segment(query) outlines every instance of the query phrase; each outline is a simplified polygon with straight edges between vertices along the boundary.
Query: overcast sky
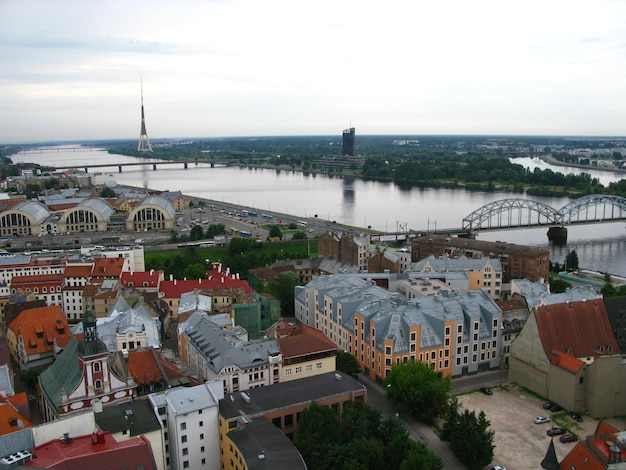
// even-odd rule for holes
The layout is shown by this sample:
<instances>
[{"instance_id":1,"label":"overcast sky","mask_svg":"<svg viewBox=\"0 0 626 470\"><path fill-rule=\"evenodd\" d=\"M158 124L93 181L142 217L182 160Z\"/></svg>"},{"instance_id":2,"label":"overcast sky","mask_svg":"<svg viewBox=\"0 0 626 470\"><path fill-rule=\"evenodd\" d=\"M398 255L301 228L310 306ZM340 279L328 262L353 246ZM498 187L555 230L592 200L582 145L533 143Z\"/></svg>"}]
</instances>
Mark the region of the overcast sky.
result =
<instances>
[{"instance_id":1,"label":"overcast sky","mask_svg":"<svg viewBox=\"0 0 626 470\"><path fill-rule=\"evenodd\" d=\"M154 141L162 138L273 135L339 135L352 124L358 134L524 134L547 135L626 135L626 0L496 0L492 1L350 0L121 0L0 0L0 143L127 138L139 138L142 79L148 136Z\"/></svg>"}]
</instances>

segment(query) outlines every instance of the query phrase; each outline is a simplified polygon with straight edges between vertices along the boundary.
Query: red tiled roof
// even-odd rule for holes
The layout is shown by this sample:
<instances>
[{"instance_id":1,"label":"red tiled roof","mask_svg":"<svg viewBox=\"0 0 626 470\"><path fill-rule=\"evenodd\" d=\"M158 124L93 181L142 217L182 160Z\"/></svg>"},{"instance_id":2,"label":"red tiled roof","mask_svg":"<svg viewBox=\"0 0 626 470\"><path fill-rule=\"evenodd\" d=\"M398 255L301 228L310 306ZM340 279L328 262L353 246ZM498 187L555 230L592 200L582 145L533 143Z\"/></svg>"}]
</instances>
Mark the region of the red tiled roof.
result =
<instances>
[{"instance_id":1,"label":"red tiled roof","mask_svg":"<svg viewBox=\"0 0 626 470\"><path fill-rule=\"evenodd\" d=\"M586 470L605 470L605 466L599 461L592 451L587 448L580 442L578 442L565 457L560 464L560 469L583 468Z\"/></svg>"},{"instance_id":2,"label":"red tiled roof","mask_svg":"<svg viewBox=\"0 0 626 470\"><path fill-rule=\"evenodd\" d=\"M86 265L78 265L68 264L64 271L64 275L67 279L67 277L90 277L93 265L92 264Z\"/></svg>"},{"instance_id":3,"label":"red tiled roof","mask_svg":"<svg viewBox=\"0 0 626 470\"><path fill-rule=\"evenodd\" d=\"M209 271L209 279L187 280L166 280L161 282L159 289L165 298L180 298L183 293L194 291L196 289L213 289L220 288L224 289L235 288L240 288L247 293L253 293L254 291L247 281L239 279L232 275L226 276L223 270L221 274L214 271Z\"/></svg>"},{"instance_id":4,"label":"red tiled roof","mask_svg":"<svg viewBox=\"0 0 626 470\"><path fill-rule=\"evenodd\" d=\"M92 273L92 277L104 277L108 278L119 277L121 276L125 261L125 258L95 258Z\"/></svg>"},{"instance_id":5,"label":"red tiled roof","mask_svg":"<svg viewBox=\"0 0 626 470\"><path fill-rule=\"evenodd\" d=\"M279 345L284 358L289 358L307 355L316 353L336 350L337 346L331 341L320 331L307 325L302 324L297 326L289 336L276 339Z\"/></svg>"},{"instance_id":6,"label":"red tiled roof","mask_svg":"<svg viewBox=\"0 0 626 470\"><path fill-rule=\"evenodd\" d=\"M33 426L31 422L19 413L16 408L9 403L3 402L5 403L0 403L0 437L26 428L30 428Z\"/></svg>"},{"instance_id":7,"label":"red tiled roof","mask_svg":"<svg viewBox=\"0 0 626 470\"><path fill-rule=\"evenodd\" d=\"M60 305L49 306L25 310L18 315L11 323L9 327L14 333L16 337L22 336L24 341L25 348L28 355L50 351L53 349L54 345L49 343L49 339L56 339L56 343L58 347L65 347L73 337L70 331L66 316L62 313Z\"/></svg>"},{"instance_id":8,"label":"red tiled roof","mask_svg":"<svg viewBox=\"0 0 626 470\"><path fill-rule=\"evenodd\" d=\"M122 273L121 282L124 287L128 287L132 283L134 287L149 287L154 288L158 287L159 283L159 279L162 279L164 275L164 270L159 270L157 271L127 272Z\"/></svg>"},{"instance_id":9,"label":"red tiled roof","mask_svg":"<svg viewBox=\"0 0 626 470\"><path fill-rule=\"evenodd\" d=\"M38 275L12 276L11 280L11 284L14 285L18 283L24 284L29 283L33 283L56 282L61 283L63 279L63 274L40 274Z\"/></svg>"},{"instance_id":10,"label":"red tiled roof","mask_svg":"<svg viewBox=\"0 0 626 470\"><path fill-rule=\"evenodd\" d=\"M164 378L158 364L155 355L151 349L147 349L145 350L135 350L129 351L127 367L129 373L138 384L148 384L151 382L158 383Z\"/></svg>"},{"instance_id":11,"label":"red tiled roof","mask_svg":"<svg viewBox=\"0 0 626 470\"><path fill-rule=\"evenodd\" d=\"M553 350L551 358L551 364L559 366L576 374L585 364L583 361L563 351Z\"/></svg>"},{"instance_id":12,"label":"red tiled roof","mask_svg":"<svg viewBox=\"0 0 626 470\"><path fill-rule=\"evenodd\" d=\"M550 358L553 350L566 351L576 357L593 356L597 354L617 354L619 351L602 299L594 299L594 300L565 303L542 306L537 309L536 316L537 325L546 356Z\"/></svg>"},{"instance_id":13,"label":"red tiled roof","mask_svg":"<svg viewBox=\"0 0 626 470\"><path fill-rule=\"evenodd\" d=\"M148 439L144 435L117 442L108 432L100 431L97 434L74 437L67 443L57 438L34 448L33 453L36 459L24 465L29 467L62 469L67 470L106 470L122 468L135 469L142 465L145 470L157 469Z\"/></svg>"}]
</instances>

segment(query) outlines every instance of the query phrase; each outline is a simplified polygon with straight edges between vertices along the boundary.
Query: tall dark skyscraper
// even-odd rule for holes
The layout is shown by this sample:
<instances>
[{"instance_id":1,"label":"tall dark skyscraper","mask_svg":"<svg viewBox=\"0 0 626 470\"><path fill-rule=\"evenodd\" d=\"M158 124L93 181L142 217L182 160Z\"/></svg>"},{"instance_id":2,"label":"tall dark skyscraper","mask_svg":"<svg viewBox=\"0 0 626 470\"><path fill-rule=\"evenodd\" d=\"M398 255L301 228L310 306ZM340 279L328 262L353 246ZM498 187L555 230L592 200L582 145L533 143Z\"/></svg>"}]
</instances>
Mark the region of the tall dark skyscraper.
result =
<instances>
[{"instance_id":1,"label":"tall dark skyscraper","mask_svg":"<svg viewBox=\"0 0 626 470\"><path fill-rule=\"evenodd\" d=\"M350 128L343 131L343 155L354 156L355 148L355 127Z\"/></svg>"}]
</instances>

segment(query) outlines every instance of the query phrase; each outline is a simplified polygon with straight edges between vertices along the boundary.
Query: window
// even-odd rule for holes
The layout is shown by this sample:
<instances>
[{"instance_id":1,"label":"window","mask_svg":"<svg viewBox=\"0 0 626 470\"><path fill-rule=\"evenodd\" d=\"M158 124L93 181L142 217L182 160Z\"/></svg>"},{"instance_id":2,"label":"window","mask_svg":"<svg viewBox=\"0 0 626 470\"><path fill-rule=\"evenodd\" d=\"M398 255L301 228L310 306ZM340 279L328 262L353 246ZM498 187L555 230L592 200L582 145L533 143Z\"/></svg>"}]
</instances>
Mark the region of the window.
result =
<instances>
[{"instance_id":1,"label":"window","mask_svg":"<svg viewBox=\"0 0 626 470\"><path fill-rule=\"evenodd\" d=\"M205 451L205 447L203 446L201 446L200 451L202 453L206 452Z\"/></svg>"},{"instance_id":2,"label":"window","mask_svg":"<svg viewBox=\"0 0 626 470\"><path fill-rule=\"evenodd\" d=\"M286 369L285 372L285 376L291 376L292 374L292 369Z\"/></svg>"},{"instance_id":3,"label":"window","mask_svg":"<svg viewBox=\"0 0 626 470\"><path fill-rule=\"evenodd\" d=\"M100 372L100 364L99 362L95 362L93 368L94 372Z\"/></svg>"},{"instance_id":4,"label":"window","mask_svg":"<svg viewBox=\"0 0 626 470\"><path fill-rule=\"evenodd\" d=\"M302 372L302 367L296 367L295 372L297 374L303 373Z\"/></svg>"},{"instance_id":5,"label":"window","mask_svg":"<svg viewBox=\"0 0 626 470\"><path fill-rule=\"evenodd\" d=\"M100 390L102 387L102 381L100 380L96 380L94 385L95 387L95 389Z\"/></svg>"},{"instance_id":6,"label":"window","mask_svg":"<svg viewBox=\"0 0 626 470\"><path fill-rule=\"evenodd\" d=\"M181 440L182 443L186 443L187 441L187 437L186 435L182 435Z\"/></svg>"},{"instance_id":7,"label":"window","mask_svg":"<svg viewBox=\"0 0 626 470\"><path fill-rule=\"evenodd\" d=\"M183 468L189 468L189 461L183 461Z\"/></svg>"},{"instance_id":8,"label":"window","mask_svg":"<svg viewBox=\"0 0 626 470\"><path fill-rule=\"evenodd\" d=\"M316 369L322 369L323 366L322 363L316 363Z\"/></svg>"},{"instance_id":9,"label":"window","mask_svg":"<svg viewBox=\"0 0 626 470\"><path fill-rule=\"evenodd\" d=\"M188 455L188 448L183 448L182 451L182 455L184 456Z\"/></svg>"},{"instance_id":10,"label":"window","mask_svg":"<svg viewBox=\"0 0 626 470\"><path fill-rule=\"evenodd\" d=\"M202 440L204 439L204 434L202 433L199 435L199 439ZM201 448L204 449L204 447Z\"/></svg>"},{"instance_id":11,"label":"window","mask_svg":"<svg viewBox=\"0 0 626 470\"><path fill-rule=\"evenodd\" d=\"M180 430L182 431L186 430L186 424L185 422L181 422L180 425Z\"/></svg>"},{"instance_id":12,"label":"window","mask_svg":"<svg viewBox=\"0 0 626 470\"><path fill-rule=\"evenodd\" d=\"M199 427L203 427L203 421L200 421L199 423Z\"/></svg>"}]
</instances>

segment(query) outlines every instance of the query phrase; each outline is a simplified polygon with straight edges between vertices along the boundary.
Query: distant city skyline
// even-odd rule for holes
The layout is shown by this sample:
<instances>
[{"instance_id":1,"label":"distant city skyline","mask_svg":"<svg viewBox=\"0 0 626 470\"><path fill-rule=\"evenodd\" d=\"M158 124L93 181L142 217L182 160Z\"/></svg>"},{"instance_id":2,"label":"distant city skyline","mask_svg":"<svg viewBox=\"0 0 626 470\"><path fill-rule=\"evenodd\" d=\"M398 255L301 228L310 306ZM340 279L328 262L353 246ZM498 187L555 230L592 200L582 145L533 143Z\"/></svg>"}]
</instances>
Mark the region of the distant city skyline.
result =
<instances>
[{"instance_id":1,"label":"distant city skyline","mask_svg":"<svg viewBox=\"0 0 626 470\"><path fill-rule=\"evenodd\" d=\"M0 143L128 139L139 139L141 128L141 84L142 80L147 133L154 142L165 138L306 135L340 135L342 130L354 126L358 135L541 135L626 136L626 2L569 0L506 2L492 0L433 2L398 1L387 4L365 0L298 2L283 0L180 0L86 2L82 0L2 0L0 8Z\"/></svg>"}]
</instances>

